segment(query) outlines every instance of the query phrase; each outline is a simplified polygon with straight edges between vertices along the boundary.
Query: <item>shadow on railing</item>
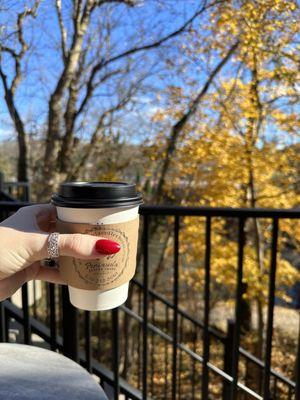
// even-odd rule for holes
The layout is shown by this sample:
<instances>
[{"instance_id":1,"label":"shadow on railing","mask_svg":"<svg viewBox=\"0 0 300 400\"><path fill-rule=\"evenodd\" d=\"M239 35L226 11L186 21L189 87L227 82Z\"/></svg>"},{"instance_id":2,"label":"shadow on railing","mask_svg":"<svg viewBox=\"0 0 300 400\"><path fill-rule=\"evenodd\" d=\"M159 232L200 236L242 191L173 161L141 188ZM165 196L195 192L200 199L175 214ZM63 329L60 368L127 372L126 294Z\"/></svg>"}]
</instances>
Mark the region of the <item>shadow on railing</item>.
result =
<instances>
[{"instance_id":1,"label":"shadow on railing","mask_svg":"<svg viewBox=\"0 0 300 400\"><path fill-rule=\"evenodd\" d=\"M41 300L30 308L28 304L28 289L26 284L22 290L22 310L8 300L1 303L0 314L1 322L0 337L1 341L8 341L10 321L14 319L22 326L24 343L32 343L34 333L42 338L52 350L58 350L83 365L91 372L97 376L110 398L118 399L121 392L128 399L208 399L208 392L212 399L282 399L295 400L299 398L299 341L294 382L271 368L275 287L276 258L278 237L278 224L280 219L300 219L300 210L266 210L157 206L142 206L141 211L143 223L142 250L143 260L137 278L132 281L131 298L127 304L109 312L85 312L77 310L69 303L67 288L45 283ZM240 346L241 322L241 301L243 293L243 252L245 241L245 223L248 218L269 218L272 224L270 280L268 298L268 314L264 361L260 360ZM211 222L214 217L233 218L238 221L237 260L237 288L235 296L235 320L229 320L226 333L210 325L210 288ZM203 321L194 317L179 306L179 245L180 219L186 216L199 216L205 219L205 249L204 316ZM149 250L150 220L166 217L173 217L173 279L171 300L149 287ZM261 377L260 390L255 390L245 380L244 370L257 369L257 376ZM0 210L2 219L19 208L23 203L0 202ZM211 362L211 348L219 350L218 362ZM160 354L156 353L155 348L160 348ZM212 384L216 392L212 394Z\"/></svg>"}]
</instances>

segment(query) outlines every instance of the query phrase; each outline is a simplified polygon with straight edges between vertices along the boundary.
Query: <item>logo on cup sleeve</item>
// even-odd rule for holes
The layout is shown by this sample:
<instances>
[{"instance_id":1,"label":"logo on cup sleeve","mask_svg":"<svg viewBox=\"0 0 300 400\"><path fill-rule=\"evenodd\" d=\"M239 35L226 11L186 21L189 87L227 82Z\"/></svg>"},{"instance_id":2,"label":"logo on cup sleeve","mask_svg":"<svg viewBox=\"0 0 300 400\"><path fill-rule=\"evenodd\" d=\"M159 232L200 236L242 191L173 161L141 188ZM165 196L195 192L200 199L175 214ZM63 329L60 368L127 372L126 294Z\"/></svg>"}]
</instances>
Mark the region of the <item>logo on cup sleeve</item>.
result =
<instances>
[{"instance_id":1,"label":"logo on cup sleeve","mask_svg":"<svg viewBox=\"0 0 300 400\"><path fill-rule=\"evenodd\" d=\"M120 244L121 249L118 253L110 255L104 255L94 260L73 259L73 263L76 271L80 279L89 284L103 286L110 285L122 278L128 268L130 252L130 245L128 237L125 232L119 229L105 226L95 226L85 230L83 233L97 236L101 236L108 239L113 240Z\"/></svg>"}]
</instances>

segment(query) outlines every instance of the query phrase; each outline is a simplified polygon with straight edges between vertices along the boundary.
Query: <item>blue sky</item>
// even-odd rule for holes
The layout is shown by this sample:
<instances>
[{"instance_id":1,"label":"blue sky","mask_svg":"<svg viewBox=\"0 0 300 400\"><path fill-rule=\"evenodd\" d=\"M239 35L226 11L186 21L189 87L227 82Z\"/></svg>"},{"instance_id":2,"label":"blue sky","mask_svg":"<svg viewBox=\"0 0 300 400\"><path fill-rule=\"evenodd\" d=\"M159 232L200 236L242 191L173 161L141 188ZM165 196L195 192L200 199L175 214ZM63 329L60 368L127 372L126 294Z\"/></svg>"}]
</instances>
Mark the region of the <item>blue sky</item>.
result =
<instances>
[{"instance_id":1,"label":"blue sky","mask_svg":"<svg viewBox=\"0 0 300 400\"><path fill-rule=\"evenodd\" d=\"M47 119L47 102L56 82L62 67L59 45L60 38L56 14L54 8L54 1L42 2L38 12L37 18L26 25L25 36L26 40L30 45L23 74L24 78L17 92L17 103L20 113L30 126L30 130L39 129ZM114 47L112 54L118 54L136 45L146 44L176 29L193 14L200 2L192 0L182 0L176 1L176 8L173 0L163 2L163 7L153 0L146 0L143 6L131 8L122 5L113 8L113 15L109 17L113 23L117 23L110 40ZM179 57L177 48L170 46L171 40L163 50L146 52L146 60L135 71L151 71L151 75L144 83L153 89L139 93L138 110L132 111L126 116L126 120L134 125L134 121L137 119L139 126L149 125L150 116L156 110L154 93L171 84L175 85L180 83L178 77L174 74L159 72L162 66L159 57L159 51L167 51L170 58L177 62ZM0 25L7 26L5 34L14 28L13 24L16 17L16 12L22 10L22 3L29 3L22 1L7 1L8 12L0 14ZM3 88L0 84L0 138L5 139L12 136L11 125L3 95ZM115 88L103 85L98 95L96 106L100 109L104 108L116 98ZM71 1L63 1L64 8L63 13L68 32L73 28L70 19ZM99 23L99 17L103 19L103 25L109 22L101 13L96 12L92 21L92 27ZM3 60L3 65L8 76L10 76L12 66L8 57ZM99 54L98 57L105 57L105 46L102 47L103 54ZM141 121L141 114L145 114L145 120ZM108 6L107 14L112 13ZM130 75L130 79L137 78ZM132 137L134 141L139 139Z\"/></svg>"},{"instance_id":2,"label":"blue sky","mask_svg":"<svg viewBox=\"0 0 300 400\"><path fill-rule=\"evenodd\" d=\"M144 74L147 76L140 91L135 96L135 106L127 108L116 116L114 127L124 133L124 138L134 143L139 143L157 132L157 127L150 119L159 107L164 107L164 89L171 85L185 87L185 79L189 80L191 92L197 92L206 80L205 66L206 56L188 57L180 48L181 40L170 40L162 47L153 51L149 51L132 58L132 72L128 73L126 80L121 76L107 84L102 85L90 107L85 126L79 134L82 139L87 138L96 116L116 101L119 93L119 86L121 81L121 89L126 90L127 86ZM61 54L59 49L60 37L53 0L42 2L36 19L26 25L25 37L30 46L23 68L23 80L17 92L17 102L18 108L26 124L27 131L42 134L47 120L47 102L62 69ZM111 55L116 55L132 47L147 44L175 30L185 22L199 8L199 0L167 0L161 1L145 0L141 6L132 8L122 5L104 8L94 14L90 30L93 34L93 47L89 57L97 56L98 59L107 57L107 47L101 37L108 23L116 25L110 39ZM6 36L14 27L17 13L30 1L20 1L6 0L8 11L0 13L1 34ZM15 137L4 99L2 86L0 83L0 140L11 139ZM72 30L70 16L72 0L64 0L63 16L68 31ZM13 68L9 57L2 60L6 72L9 77ZM209 34L203 29L205 17L195 20L195 25L201 26L201 34L204 39ZM228 64L222 72L223 76L232 77L233 64ZM270 127L269 137L281 133ZM179 63L184 63L185 72L181 74L176 72L182 67ZM94 29L100 22L102 29L96 33ZM123 66L122 62L112 64L112 67ZM104 44L97 50L97 43ZM165 67L172 64L171 69Z\"/></svg>"}]
</instances>

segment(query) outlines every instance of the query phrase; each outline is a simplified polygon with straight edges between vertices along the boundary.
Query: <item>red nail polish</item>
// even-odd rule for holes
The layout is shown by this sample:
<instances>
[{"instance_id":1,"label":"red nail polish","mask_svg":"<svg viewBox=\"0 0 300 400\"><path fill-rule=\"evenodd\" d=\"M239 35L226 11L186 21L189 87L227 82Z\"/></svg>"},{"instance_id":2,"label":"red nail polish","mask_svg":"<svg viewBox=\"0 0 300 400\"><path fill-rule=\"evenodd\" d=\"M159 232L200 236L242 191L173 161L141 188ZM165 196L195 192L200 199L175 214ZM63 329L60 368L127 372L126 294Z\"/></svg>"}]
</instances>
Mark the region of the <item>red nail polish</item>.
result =
<instances>
[{"instance_id":1,"label":"red nail polish","mask_svg":"<svg viewBox=\"0 0 300 400\"><path fill-rule=\"evenodd\" d=\"M108 239L100 239L96 242L95 247L95 248L98 253L105 254L113 254L117 253L120 249L121 248L119 244L118 243Z\"/></svg>"}]
</instances>

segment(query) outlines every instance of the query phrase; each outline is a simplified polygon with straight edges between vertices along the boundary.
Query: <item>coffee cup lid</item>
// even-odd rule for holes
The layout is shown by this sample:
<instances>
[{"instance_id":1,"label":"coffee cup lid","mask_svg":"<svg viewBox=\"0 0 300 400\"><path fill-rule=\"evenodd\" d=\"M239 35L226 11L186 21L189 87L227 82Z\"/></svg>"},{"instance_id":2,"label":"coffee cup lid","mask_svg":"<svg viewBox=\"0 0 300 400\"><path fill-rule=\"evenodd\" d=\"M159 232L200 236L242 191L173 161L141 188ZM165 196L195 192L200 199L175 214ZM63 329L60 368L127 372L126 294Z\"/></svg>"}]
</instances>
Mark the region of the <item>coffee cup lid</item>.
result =
<instances>
[{"instance_id":1,"label":"coffee cup lid","mask_svg":"<svg viewBox=\"0 0 300 400\"><path fill-rule=\"evenodd\" d=\"M141 193L136 191L136 185L124 182L65 182L60 185L58 193L54 193L51 198L51 203L59 207L82 208L101 208L122 207L139 205L143 202Z\"/></svg>"}]
</instances>

